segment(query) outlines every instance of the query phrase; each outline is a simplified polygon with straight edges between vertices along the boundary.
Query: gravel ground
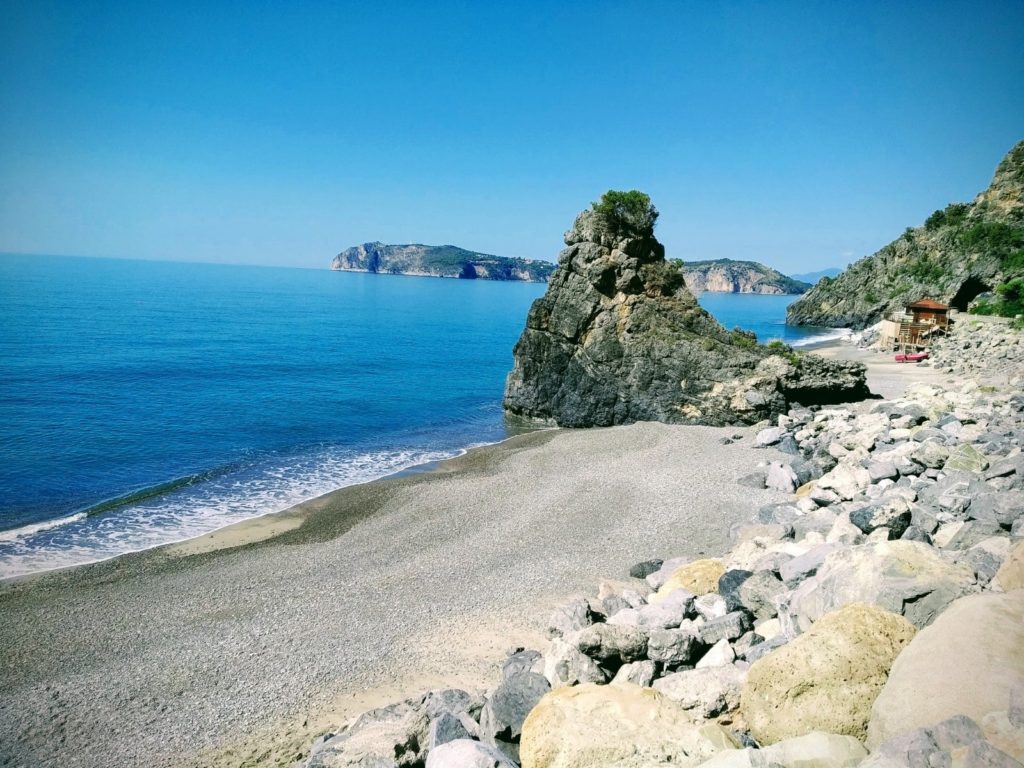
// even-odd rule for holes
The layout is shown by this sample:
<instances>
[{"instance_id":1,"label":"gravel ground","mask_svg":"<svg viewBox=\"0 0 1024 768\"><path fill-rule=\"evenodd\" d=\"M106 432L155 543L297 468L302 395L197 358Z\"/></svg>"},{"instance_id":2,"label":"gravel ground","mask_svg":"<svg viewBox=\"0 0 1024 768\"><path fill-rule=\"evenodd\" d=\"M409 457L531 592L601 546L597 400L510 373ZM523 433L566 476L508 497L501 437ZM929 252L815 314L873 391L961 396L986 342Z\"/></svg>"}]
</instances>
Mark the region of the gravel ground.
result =
<instances>
[{"instance_id":1,"label":"gravel ground","mask_svg":"<svg viewBox=\"0 0 1024 768\"><path fill-rule=\"evenodd\" d=\"M0 766L124 766L285 764L326 724L373 698L396 699L444 679L483 686L495 682L502 649L516 638L538 640L553 601L593 591L600 578L625 573L633 562L655 556L712 554L727 549L729 526L782 495L738 486L734 480L776 453L751 448L751 429L741 442L723 447L718 439L738 430L642 424L608 429L533 433L442 463L432 472L343 489L302 507L303 524L260 543L186 556L162 549L0 587Z\"/></svg>"}]
</instances>

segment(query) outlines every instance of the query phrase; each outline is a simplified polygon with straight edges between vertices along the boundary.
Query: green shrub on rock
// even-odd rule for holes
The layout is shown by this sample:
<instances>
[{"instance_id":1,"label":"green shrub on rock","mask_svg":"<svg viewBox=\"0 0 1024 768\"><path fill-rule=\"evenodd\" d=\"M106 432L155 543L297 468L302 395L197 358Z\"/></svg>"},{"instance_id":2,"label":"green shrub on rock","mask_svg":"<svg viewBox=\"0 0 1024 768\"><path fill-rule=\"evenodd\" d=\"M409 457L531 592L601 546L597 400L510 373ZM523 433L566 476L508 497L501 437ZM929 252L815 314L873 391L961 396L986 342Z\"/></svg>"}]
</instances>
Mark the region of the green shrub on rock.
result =
<instances>
[{"instance_id":1,"label":"green shrub on rock","mask_svg":"<svg viewBox=\"0 0 1024 768\"><path fill-rule=\"evenodd\" d=\"M651 237L659 214L648 195L637 190L621 191L610 190L603 194L600 201L592 203L592 208L602 229L607 233L617 236Z\"/></svg>"}]
</instances>

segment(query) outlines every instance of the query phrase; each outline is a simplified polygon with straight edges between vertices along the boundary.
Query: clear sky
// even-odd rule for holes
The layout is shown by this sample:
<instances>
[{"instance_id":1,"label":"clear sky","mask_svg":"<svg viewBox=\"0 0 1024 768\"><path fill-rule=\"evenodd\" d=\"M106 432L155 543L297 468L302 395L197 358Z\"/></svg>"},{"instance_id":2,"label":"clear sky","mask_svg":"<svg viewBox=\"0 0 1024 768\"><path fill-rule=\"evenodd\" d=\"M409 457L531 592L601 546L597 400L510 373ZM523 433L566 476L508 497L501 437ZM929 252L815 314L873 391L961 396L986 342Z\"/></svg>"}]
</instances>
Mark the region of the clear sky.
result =
<instances>
[{"instance_id":1,"label":"clear sky","mask_svg":"<svg viewBox=\"0 0 1024 768\"><path fill-rule=\"evenodd\" d=\"M608 188L647 190L662 213L658 232L671 258L754 258L791 273L842 264L878 248L949 201L967 200L986 186L998 161L1024 133L1024 2L880 3L405 2L64 2L0 0L0 251L325 267L335 252L363 241L449 243L496 254L554 259L575 214Z\"/></svg>"}]
</instances>

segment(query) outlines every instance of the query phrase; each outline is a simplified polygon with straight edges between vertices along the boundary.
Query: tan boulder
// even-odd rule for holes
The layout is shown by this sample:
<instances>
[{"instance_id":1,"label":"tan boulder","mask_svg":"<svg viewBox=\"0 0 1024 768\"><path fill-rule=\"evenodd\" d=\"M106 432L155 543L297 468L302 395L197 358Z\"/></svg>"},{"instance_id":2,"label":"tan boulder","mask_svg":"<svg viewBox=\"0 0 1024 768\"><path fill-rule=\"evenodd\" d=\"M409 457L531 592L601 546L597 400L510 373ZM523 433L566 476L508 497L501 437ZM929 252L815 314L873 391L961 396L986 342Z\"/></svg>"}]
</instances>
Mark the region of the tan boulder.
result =
<instances>
[{"instance_id":1,"label":"tan boulder","mask_svg":"<svg viewBox=\"0 0 1024 768\"><path fill-rule=\"evenodd\" d=\"M888 680L873 705L866 743L872 749L896 735L922 727L927 727L956 715L965 715L981 724L989 714L1007 711L1011 705L1011 692L1024 690L1024 589L1006 593L985 593L961 598L950 605L933 624L920 632L897 659L891 670Z\"/></svg>"},{"instance_id":2,"label":"tan boulder","mask_svg":"<svg viewBox=\"0 0 1024 768\"><path fill-rule=\"evenodd\" d=\"M723 563L716 559L704 559L685 564L674 570L663 586L653 595L649 598L649 602L656 604L665 599L673 590L684 589L698 596L717 591L719 578L724 574L725 570Z\"/></svg>"},{"instance_id":3,"label":"tan boulder","mask_svg":"<svg viewBox=\"0 0 1024 768\"><path fill-rule=\"evenodd\" d=\"M809 631L757 661L750 667L741 696L741 711L753 736L765 745L816 731L822 731L864 739L872 705L884 685L890 668L899 653L910 641L916 630L906 619L872 605L856 603L824 616Z\"/></svg>"},{"instance_id":4,"label":"tan boulder","mask_svg":"<svg viewBox=\"0 0 1024 768\"><path fill-rule=\"evenodd\" d=\"M1009 592L1013 590L1024 589L1024 539L1011 550L994 577L992 584L997 585L1005 592Z\"/></svg>"},{"instance_id":5,"label":"tan boulder","mask_svg":"<svg viewBox=\"0 0 1024 768\"><path fill-rule=\"evenodd\" d=\"M736 749L739 745L727 731L715 724L694 724L680 707L654 690L630 684L607 686L588 685L560 688L546 694L530 713L523 725L520 749L522 768L651 768L667 763L682 768L698 765L723 749Z\"/></svg>"}]
</instances>

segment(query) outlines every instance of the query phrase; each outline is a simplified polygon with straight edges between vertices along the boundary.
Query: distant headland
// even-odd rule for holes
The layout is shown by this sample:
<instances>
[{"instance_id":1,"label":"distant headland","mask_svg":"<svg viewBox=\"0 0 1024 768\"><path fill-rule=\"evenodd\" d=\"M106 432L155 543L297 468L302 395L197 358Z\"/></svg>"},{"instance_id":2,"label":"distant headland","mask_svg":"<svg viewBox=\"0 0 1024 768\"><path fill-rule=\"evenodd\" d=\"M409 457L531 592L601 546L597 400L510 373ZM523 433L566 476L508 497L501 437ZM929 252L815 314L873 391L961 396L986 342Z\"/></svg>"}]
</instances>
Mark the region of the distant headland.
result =
<instances>
[{"instance_id":1,"label":"distant headland","mask_svg":"<svg viewBox=\"0 0 1024 768\"><path fill-rule=\"evenodd\" d=\"M557 266L549 261L498 256L471 251L452 245L433 246L417 244L386 244L379 242L371 242L348 248L333 258L331 270L363 272L381 274L427 276L466 279L480 279L506 281L546 282Z\"/></svg>"}]
</instances>

